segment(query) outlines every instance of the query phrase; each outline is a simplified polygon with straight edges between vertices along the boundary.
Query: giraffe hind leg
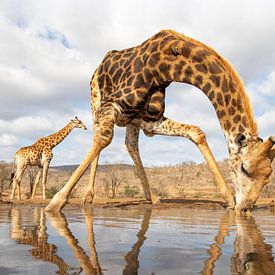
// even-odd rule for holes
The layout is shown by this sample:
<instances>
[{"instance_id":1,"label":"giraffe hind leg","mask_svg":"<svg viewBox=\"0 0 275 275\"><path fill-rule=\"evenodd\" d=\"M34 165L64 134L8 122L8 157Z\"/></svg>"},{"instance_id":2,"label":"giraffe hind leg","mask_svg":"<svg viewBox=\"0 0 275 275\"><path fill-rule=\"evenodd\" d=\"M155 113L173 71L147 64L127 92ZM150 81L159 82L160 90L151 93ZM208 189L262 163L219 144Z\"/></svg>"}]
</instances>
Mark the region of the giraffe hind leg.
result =
<instances>
[{"instance_id":1,"label":"giraffe hind leg","mask_svg":"<svg viewBox=\"0 0 275 275\"><path fill-rule=\"evenodd\" d=\"M11 196L11 200L15 199L14 198L15 192L17 187L17 195L19 200L21 200L20 185L23 175L24 172L26 168L26 167L25 163L24 165L18 165L14 176L13 179L13 186Z\"/></svg>"},{"instance_id":2,"label":"giraffe hind leg","mask_svg":"<svg viewBox=\"0 0 275 275\"><path fill-rule=\"evenodd\" d=\"M39 184L41 176L41 169L40 167L36 177L32 192L31 198L34 199L36 193L37 187Z\"/></svg>"},{"instance_id":3,"label":"giraffe hind leg","mask_svg":"<svg viewBox=\"0 0 275 275\"><path fill-rule=\"evenodd\" d=\"M159 203L159 202L158 198L152 195L152 192L148 182L148 179L146 175L145 170L142 163L139 152L138 147L139 128L129 125L127 125L126 130L126 135L125 144L130 155L134 163L137 170L138 176L140 178L142 185L145 197L145 198L153 203Z\"/></svg>"},{"instance_id":4,"label":"giraffe hind leg","mask_svg":"<svg viewBox=\"0 0 275 275\"><path fill-rule=\"evenodd\" d=\"M229 186L225 181L222 175L214 157L207 143L205 135L199 127L192 125L183 124L179 123L165 117L160 124L148 130L153 134L172 136L180 136L185 137L189 139L196 144L200 151L204 157L212 173L215 178L217 185L220 190L221 194L228 204L229 208L234 208L235 204L234 195L233 197L232 191ZM142 126L144 126L146 130L146 123Z\"/></svg>"},{"instance_id":5,"label":"giraffe hind leg","mask_svg":"<svg viewBox=\"0 0 275 275\"><path fill-rule=\"evenodd\" d=\"M92 164L90 173L89 182L87 189L84 196L83 196L82 200L83 204L91 204L93 202L94 194L94 186L96 174L97 166L98 166L98 162L100 154L98 154L94 160Z\"/></svg>"}]
</instances>

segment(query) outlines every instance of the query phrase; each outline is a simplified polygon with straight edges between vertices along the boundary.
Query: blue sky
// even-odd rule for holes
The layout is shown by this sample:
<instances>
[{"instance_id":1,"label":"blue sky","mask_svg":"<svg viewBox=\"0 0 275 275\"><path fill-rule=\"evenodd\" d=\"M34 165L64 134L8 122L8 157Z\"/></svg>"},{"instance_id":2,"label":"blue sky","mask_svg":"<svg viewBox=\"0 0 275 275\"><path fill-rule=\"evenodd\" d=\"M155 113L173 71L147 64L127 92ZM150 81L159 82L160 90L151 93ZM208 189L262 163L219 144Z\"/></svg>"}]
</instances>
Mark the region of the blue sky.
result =
<instances>
[{"instance_id":1,"label":"blue sky","mask_svg":"<svg viewBox=\"0 0 275 275\"><path fill-rule=\"evenodd\" d=\"M275 31L275 2L270 0L262 1L223 1L213 0L197 1L167 0L135 1L128 0L84 1L63 0L57 1L20 1L2 0L0 7L0 31L1 35L0 46L0 159L10 161L18 148L32 144L38 138L52 133L63 127L75 114L87 124L88 132L76 128L70 136L54 150L53 165L75 164L82 160L92 143L93 134L91 126L89 80L93 72L100 63L105 53L112 49L122 49L139 44L160 30L170 28L199 40L211 46L232 63L242 78L253 105L255 115L259 125L260 135L264 138L273 134L275 118ZM227 157L227 150L223 135L213 108L206 97L197 89L189 85L174 83L167 89L166 109L165 116L184 123L199 125L204 130L215 157L219 160ZM182 138L168 137L145 137L142 133L140 141L140 151L146 166L174 164L189 160L199 162L203 160L197 148L189 141ZM119 162L132 163L124 147L125 129L116 127L115 136L111 145L103 151L100 162Z\"/></svg>"}]
</instances>

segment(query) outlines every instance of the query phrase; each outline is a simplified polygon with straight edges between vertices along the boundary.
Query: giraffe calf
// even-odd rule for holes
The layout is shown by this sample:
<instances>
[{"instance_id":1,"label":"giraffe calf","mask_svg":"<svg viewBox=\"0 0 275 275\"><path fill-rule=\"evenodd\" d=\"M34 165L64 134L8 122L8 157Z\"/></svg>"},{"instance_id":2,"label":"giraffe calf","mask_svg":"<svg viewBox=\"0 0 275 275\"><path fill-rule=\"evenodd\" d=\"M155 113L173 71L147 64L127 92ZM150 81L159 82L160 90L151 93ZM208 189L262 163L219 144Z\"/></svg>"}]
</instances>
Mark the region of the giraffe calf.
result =
<instances>
[{"instance_id":1,"label":"giraffe calf","mask_svg":"<svg viewBox=\"0 0 275 275\"><path fill-rule=\"evenodd\" d=\"M16 166L16 171L13 177L12 182L13 186L11 195L11 199L14 199L15 192L17 188L18 199L21 200L20 185L24 172L28 166L36 166L40 169L37 174L32 192L32 198L34 198L36 192L37 186L40 180L42 173L43 199L47 198L46 197L46 184L48 171L50 163L53 157L52 149L65 139L74 128L81 128L85 130L87 129L85 125L76 117L63 128L59 131L49 136L40 138L33 144L29 146L20 148L15 154L14 159Z\"/></svg>"}]
</instances>

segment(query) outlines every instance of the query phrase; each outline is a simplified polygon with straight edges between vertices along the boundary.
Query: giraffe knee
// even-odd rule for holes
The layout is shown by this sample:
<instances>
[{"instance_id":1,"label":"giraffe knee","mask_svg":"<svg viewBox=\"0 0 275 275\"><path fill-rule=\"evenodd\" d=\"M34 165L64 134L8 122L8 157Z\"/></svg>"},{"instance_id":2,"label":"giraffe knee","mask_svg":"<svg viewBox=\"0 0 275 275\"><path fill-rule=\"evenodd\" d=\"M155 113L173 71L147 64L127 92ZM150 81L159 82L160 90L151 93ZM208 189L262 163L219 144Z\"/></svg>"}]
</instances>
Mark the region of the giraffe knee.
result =
<instances>
[{"instance_id":1,"label":"giraffe knee","mask_svg":"<svg viewBox=\"0 0 275 275\"><path fill-rule=\"evenodd\" d=\"M201 144L205 142L206 140L206 136L204 132L198 127L193 125L192 130L190 134L190 139L196 144Z\"/></svg>"}]
</instances>

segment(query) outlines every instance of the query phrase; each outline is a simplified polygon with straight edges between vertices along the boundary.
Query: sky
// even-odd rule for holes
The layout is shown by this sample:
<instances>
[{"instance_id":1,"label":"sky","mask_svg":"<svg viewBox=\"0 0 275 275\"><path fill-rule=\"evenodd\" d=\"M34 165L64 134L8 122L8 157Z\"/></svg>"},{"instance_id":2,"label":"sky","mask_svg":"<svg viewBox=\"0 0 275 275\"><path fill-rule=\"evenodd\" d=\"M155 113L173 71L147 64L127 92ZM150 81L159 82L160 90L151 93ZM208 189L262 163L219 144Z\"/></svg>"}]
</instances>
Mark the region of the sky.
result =
<instances>
[{"instance_id":1,"label":"sky","mask_svg":"<svg viewBox=\"0 0 275 275\"><path fill-rule=\"evenodd\" d=\"M208 44L229 61L241 76L253 106L261 137L266 138L275 133L275 96L275 1L269 0L262 1L248 0L239 1L199 0L186 1L180 0L169 1L165 0L109 0L101 1L87 0L31 1L1 0L0 8L0 160L12 161L14 153L21 147L30 145L39 138L54 133L66 125L74 116L78 116L86 125L89 130L76 129L59 145L53 150L54 156L51 165L62 165L77 164L82 160L92 144L93 134L91 123L90 98L89 84L91 76L102 60L107 51L114 49L118 50L138 45L162 29L173 29ZM186 84L173 83L167 88L165 116L183 123L197 125L206 133L208 142L217 160L225 159L228 155L224 136L213 108L208 99L199 89ZM203 158L194 144L184 138L159 136L147 137L141 132L139 148L145 166L153 166L177 164L187 161L202 162ZM124 145L125 128L116 127L113 141L101 154L100 163L132 163Z\"/></svg>"}]
</instances>

